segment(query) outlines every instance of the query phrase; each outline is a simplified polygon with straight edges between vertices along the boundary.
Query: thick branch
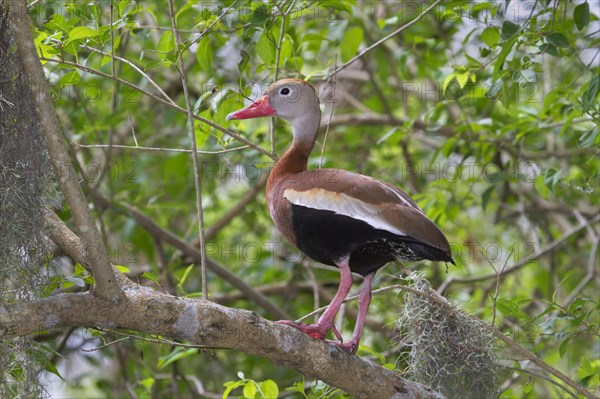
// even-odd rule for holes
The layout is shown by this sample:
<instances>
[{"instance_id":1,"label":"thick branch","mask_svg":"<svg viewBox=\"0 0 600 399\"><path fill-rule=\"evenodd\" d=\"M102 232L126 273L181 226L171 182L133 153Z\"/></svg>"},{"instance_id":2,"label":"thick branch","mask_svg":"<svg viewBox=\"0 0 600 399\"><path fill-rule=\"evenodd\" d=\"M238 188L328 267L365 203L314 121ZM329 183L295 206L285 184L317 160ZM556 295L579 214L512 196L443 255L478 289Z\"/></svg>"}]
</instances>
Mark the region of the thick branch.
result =
<instances>
[{"instance_id":1,"label":"thick branch","mask_svg":"<svg viewBox=\"0 0 600 399\"><path fill-rule=\"evenodd\" d=\"M249 311L232 309L201 299L185 299L160 293L147 288L132 284L124 288L125 299L116 305L108 303L87 293L59 295L42 300L0 307L0 337L7 338L25 335L48 329L81 326L132 330L214 348L223 348L239 350L255 356L264 356L276 364L295 369L304 375L316 378L342 389L355 397L364 398L441 398L441 396L416 383L404 379L397 373L345 352L333 345L312 338L293 328L270 322Z\"/></svg>"},{"instance_id":2,"label":"thick branch","mask_svg":"<svg viewBox=\"0 0 600 399\"><path fill-rule=\"evenodd\" d=\"M119 299L121 292L116 282L108 255L95 223L89 211L87 202L79 184L77 176L71 164L62 136L57 117L53 108L46 81L31 35L32 28L26 8L27 4L25 0L18 2L12 2L10 11L11 21L14 30L18 53L23 67L24 77L35 105L55 174L69 207L87 254L87 260L95 281L94 293L103 298L113 301Z\"/></svg>"}]
</instances>

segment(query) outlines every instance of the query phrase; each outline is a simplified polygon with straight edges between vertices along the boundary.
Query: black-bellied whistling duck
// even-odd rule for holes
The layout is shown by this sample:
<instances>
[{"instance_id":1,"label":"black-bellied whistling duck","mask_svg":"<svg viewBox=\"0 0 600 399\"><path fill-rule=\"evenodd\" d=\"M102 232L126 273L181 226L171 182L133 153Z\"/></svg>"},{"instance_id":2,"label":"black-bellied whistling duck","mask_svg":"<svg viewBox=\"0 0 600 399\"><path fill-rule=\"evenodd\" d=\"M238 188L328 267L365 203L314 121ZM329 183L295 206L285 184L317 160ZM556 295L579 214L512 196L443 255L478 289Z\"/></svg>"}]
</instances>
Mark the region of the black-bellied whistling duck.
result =
<instances>
[{"instance_id":1,"label":"black-bellied whistling duck","mask_svg":"<svg viewBox=\"0 0 600 399\"><path fill-rule=\"evenodd\" d=\"M247 107L229 114L226 120L278 116L292 123L293 143L274 166L268 180L266 190L268 207L275 225L283 235L309 257L319 262L339 267L341 276L339 289L331 303L315 324L304 324L291 321L279 321L284 324L293 326L318 339L323 339L331 330L339 341L334 344L351 353L356 353L371 297L371 282L377 270L388 262L395 260L419 261L423 259L453 263L449 244L445 236L408 195L396 187L371 177L336 169L320 169L307 171L308 158L314 146L321 116L318 97L312 85L298 79L283 79L269 86L265 95ZM358 302L358 316L352 338L344 343L334 324L334 319L351 288L352 272L360 274L364 279Z\"/></svg>"}]
</instances>

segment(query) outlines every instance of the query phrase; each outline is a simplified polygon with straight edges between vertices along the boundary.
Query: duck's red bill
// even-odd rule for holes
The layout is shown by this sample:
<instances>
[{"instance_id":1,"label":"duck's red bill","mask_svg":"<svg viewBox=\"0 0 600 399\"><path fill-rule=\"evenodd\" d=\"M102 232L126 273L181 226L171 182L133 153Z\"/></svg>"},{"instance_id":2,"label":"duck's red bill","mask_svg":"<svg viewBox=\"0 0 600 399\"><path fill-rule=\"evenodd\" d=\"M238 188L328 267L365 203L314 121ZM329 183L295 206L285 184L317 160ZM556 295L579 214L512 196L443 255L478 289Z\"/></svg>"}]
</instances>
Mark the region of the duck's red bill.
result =
<instances>
[{"instance_id":1,"label":"duck's red bill","mask_svg":"<svg viewBox=\"0 0 600 399\"><path fill-rule=\"evenodd\" d=\"M226 116L226 120L237 120L246 119L269 116L274 116L277 114L275 109L273 109L269 102L268 95L265 95L245 108L235 111L231 113Z\"/></svg>"}]
</instances>

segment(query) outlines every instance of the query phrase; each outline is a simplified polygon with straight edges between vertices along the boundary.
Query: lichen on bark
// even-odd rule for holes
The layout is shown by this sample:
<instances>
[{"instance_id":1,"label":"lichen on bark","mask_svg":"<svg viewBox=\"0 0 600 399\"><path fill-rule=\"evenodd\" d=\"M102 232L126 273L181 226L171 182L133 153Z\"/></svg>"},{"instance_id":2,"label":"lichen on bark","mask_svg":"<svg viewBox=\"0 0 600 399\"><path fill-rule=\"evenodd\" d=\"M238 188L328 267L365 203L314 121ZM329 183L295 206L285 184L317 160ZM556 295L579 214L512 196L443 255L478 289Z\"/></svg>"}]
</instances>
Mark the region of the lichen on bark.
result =
<instances>
[{"instance_id":1,"label":"lichen on bark","mask_svg":"<svg viewBox=\"0 0 600 399\"><path fill-rule=\"evenodd\" d=\"M16 54L16 46L8 13L10 7L16 6L15 2L0 0L0 232L0 306L19 301L23 302L38 299L41 288L46 282L47 274L43 266L48 247L44 233L44 217L42 211L45 202L51 192L51 171L40 127L34 112L33 103L22 75L23 68ZM40 398L45 394L38 380L40 363L35 342L30 337L22 337L7 341L0 341L0 397Z\"/></svg>"}]
</instances>

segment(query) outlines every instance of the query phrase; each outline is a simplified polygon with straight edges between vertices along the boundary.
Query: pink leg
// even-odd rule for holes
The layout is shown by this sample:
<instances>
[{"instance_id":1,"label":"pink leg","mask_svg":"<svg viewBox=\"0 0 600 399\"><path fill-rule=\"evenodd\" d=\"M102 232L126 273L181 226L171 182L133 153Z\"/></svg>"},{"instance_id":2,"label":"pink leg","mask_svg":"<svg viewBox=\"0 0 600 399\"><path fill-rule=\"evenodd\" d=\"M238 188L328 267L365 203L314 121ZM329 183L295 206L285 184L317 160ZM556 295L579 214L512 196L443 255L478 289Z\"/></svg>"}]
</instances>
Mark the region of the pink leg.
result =
<instances>
[{"instance_id":1,"label":"pink leg","mask_svg":"<svg viewBox=\"0 0 600 399\"><path fill-rule=\"evenodd\" d=\"M375 274L374 272L365 276L362 288L361 289L358 300L358 316L353 334L350 340L344 343L335 343L336 345L350 353L353 354L357 351L367 313L371 299L371 283Z\"/></svg>"},{"instance_id":2,"label":"pink leg","mask_svg":"<svg viewBox=\"0 0 600 399\"><path fill-rule=\"evenodd\" d=\"M330 304L315 324L304 324L293 321L285 320L278 321L278 323L292 326L304 332L314 338L320 339L324 339L329 331L333 331L334 335L341 341L341 336L339 332L335 327L333 323L334 319L351 288L353 282L351 272L348 263L348 259L344 259L338 266L340 270L340 285L338 291Z\"/></svg>"}]
</instances>

